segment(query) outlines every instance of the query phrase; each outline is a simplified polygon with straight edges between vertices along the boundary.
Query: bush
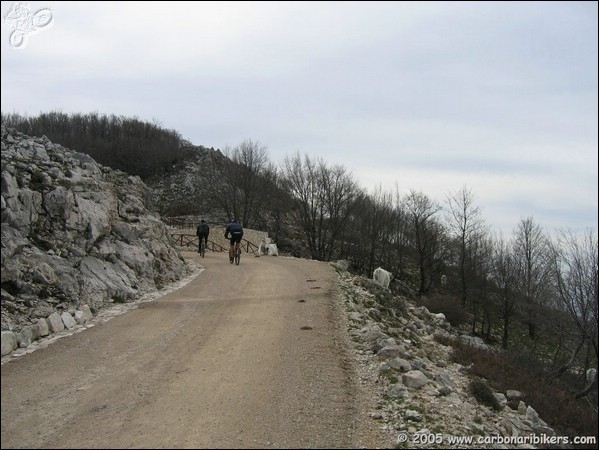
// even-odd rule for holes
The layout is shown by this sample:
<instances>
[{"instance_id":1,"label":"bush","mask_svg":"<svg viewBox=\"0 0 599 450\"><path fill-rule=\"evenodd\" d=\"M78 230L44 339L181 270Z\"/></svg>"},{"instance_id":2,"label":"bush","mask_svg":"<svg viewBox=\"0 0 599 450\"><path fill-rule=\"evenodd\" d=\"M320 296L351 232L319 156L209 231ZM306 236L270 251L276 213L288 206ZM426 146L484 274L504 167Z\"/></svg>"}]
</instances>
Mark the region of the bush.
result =
<instances>
[{"instance_id":1,"label":"bush","mask_svg":"<svg viewBox=\"0 0 599 450\"><path fill-rule=\"evenodd\" d=\"M463 324L470 322L470 315L454 296L435 294L427 298L422 298L421 302L431 313L443 313L452 327L458 327Z\"/></svg>"},{"instance_id":2,"label":"bush","mask_svg":"<svg viewBox=\"0 0 599 450\"><path fill-rule=\"evenodd\" d=\"M470 386L471 392L478 402L482 404L490 407L497 411L501 410L501 407L498 402L494 395L493 390L483 381L479 379L471 380Z\"/></svg>"}]
</instances>

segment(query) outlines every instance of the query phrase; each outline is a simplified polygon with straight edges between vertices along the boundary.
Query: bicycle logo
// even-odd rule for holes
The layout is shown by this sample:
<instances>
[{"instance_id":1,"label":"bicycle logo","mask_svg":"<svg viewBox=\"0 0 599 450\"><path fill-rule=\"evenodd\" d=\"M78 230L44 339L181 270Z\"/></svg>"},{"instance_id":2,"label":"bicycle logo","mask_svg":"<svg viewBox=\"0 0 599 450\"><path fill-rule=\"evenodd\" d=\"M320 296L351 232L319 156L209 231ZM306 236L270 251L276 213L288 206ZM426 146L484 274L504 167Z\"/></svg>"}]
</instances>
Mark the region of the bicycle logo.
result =
<instances>
[{"instance_id":1,"label":"bicycle logo","mask_svg":"<svg viewBox=\"0 0 599 450\"><path fill-rule=\"evenodd\" d=\"M51 25L53 20L53 12L48 8L43 8L33 12L29 4L19 3L14 3L11 8L4 18L4 22L12 25L13 30L9 37L9 44L16 49L23 49L27 43L28 36L43 31Z\"/></svg>"}]
</instances>

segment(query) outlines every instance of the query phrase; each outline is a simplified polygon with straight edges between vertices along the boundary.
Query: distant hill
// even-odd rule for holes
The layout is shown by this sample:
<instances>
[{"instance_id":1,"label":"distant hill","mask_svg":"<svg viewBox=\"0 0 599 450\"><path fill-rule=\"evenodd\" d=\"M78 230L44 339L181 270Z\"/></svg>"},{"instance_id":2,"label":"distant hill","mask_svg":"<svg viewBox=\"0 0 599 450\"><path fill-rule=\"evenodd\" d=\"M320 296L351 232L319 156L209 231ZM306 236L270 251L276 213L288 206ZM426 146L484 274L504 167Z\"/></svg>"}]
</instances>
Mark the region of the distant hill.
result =
<instances>
[{"instance_id":1,"label":"distant hill","mask_svg":"<svg viewBox=\"0 0 599 450\"><path fill-rule=\"evenodd\" d=\"M239 203L245 203L244 194L232 176L242 177L238 166L218 149L196 146L183 139L177 131L163 128L158 124L145 122L135 118L94 113L84 114L67 114L59 112L51 112L32 117L15 114L2 114L2 124L31 136L46 136L49 140L91 156L99 164L140 177L151 190L151 196L146 206L163 217L194 216L210 218L212 223L229 221L235 215L241 216L240 207L229 201L234 198ZM272 238L288 247L290 252L298 256L306 252L288 237L298 237L298 231L280 232L285 227L283 214L278 213L275 218L267 209L254 208L242 218L245 226L270 233ZM279 203L287 209L291 204L287 194L270 181L262 182L268 189L260 188L259 195L268 206L267 193L276 191L276 196L287 198Z\"/></svg>"}]
</instances>

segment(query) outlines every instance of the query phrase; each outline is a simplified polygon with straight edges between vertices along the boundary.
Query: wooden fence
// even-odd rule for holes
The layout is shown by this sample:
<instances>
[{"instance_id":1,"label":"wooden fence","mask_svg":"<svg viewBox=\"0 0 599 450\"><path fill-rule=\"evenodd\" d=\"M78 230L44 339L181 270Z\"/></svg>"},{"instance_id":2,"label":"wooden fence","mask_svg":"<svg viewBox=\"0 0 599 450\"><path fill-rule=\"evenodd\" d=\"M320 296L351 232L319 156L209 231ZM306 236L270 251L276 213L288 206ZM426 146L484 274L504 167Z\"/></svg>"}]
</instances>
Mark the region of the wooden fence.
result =
<instances>
[{"instance_id":1,"label":"wooden fence","mask_svg":"<svg viewBox=\"0 0 599 450\"><path fill-rule=\"evenodd\" d=\"M199 247L199 240L196 235L181 233L171 233L171 235L177 245L181 247L193 247L196 251ZM255 254L258 250L258 246L247 240L242 238L241 247L246 252ZM208 240L207 250L214 252L228 252L228 249L217 243L209 239Z\"/></svg>"}]
</instances>

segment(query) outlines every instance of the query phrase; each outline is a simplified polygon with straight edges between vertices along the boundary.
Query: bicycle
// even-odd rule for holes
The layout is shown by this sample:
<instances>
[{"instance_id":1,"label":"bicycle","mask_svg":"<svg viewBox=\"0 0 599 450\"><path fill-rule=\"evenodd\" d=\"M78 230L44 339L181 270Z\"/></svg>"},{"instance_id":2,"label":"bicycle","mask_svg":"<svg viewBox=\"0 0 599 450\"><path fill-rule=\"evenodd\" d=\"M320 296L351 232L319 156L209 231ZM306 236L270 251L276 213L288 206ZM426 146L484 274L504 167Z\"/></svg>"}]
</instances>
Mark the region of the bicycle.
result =
<instances>
[{"instance_id":1,"label":"bicycle","mask_svg":"<svg viewBox=\"0 0 599 450\"><path fill-rule=\"evenodd\" d=\"M230 253L229 258L230 258L230 262L232 265L234 261L236 265L239 265L240 261L241 249L240 242L235 242L233 252L233 254Z\"/></svg>"},{"instance_id":2,"label":"bicycle","mask_svg":"<svg viewBox=\"0 0 599 450\"><path fill-rule=\"evenodd\" d=\"M205 239L202 237L200 237L200 253L202 258L206 257L205 256L205 250L206 248L205 243Z\"/></svg>"}]
</instances>

